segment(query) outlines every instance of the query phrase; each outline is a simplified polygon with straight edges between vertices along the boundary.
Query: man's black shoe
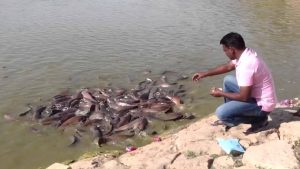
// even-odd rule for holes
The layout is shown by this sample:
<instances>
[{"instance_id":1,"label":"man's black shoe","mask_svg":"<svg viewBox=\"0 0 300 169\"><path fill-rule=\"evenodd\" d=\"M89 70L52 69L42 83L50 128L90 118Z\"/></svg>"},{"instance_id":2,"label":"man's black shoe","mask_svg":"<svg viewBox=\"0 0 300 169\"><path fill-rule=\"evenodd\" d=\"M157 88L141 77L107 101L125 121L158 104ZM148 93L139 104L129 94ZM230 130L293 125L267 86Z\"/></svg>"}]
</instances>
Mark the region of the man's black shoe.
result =
<instances>
[{"instance_id":1,"label":"man's black shoe","mask_svg":"<svg viewBox=\"0 0 300 169\"><path fill-rule=\"evenodd\" d=\"M254 124L253 123L251 127L247 129L244 133L246 135L257 133L263 130L265 126L266 127L268 124L268 119L265 120L259 123Z\"/></svg>"}]
</instances>

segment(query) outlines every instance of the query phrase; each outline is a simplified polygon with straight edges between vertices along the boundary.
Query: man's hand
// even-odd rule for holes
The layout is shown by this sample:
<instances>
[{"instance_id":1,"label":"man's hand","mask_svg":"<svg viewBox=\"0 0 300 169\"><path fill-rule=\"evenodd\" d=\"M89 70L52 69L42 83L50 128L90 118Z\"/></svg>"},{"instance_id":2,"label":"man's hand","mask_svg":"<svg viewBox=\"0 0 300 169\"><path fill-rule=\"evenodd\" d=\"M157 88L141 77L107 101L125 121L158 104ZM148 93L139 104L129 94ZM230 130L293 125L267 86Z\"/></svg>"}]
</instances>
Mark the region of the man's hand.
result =
<instances>
[{"instance_id":1,"label":"man's hand","mask_svg":"<svg viewBox=\"0 0 300 169\"><path fill-rule=\"evenodd\" d=\"M195 73L192 78L193 81L198 81L203 78L208 76L212 76L221 74L226 73L235 69L235 64L232 63L232 61L229 61L228 63L218 66L212 69L207 70L207 71Z\"/></svg>"},{"instance_id":2,"label":"man's hand","mask_svg":"<svg viewBox=\"0 0 300 169\"><path fill-rule=\"evenodd\" d=\"M192 78L193 81L198 81L206 76L206 73L204 72L197 72L199 73L195 73Z\"/></svg>"},{"instance_id":3,"label":"man's hand","mask_svg":"<svg viewBox=\"0 0 300 169\"><path fill-rule=\"evenodd\" d=\"M210 94L215 97L222 97L223 96L222 93L223 93L222 88L215 88L214 86L211 90Z\"/></svg>"}]
</instances>

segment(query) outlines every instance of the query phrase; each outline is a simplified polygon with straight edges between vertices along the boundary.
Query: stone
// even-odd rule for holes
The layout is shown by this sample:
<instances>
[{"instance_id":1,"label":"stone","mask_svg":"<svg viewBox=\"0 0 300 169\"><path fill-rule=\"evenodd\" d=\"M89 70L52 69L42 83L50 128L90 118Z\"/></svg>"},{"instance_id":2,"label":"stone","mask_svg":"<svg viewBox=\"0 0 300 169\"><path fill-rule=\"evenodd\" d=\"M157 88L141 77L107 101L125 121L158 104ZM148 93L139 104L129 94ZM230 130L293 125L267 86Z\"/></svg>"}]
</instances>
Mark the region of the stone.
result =
<instances>
[{"instance_id":1,"label":"stone","mask_svg":"<svg viewBox=\"0 0 300 169\"><path fill-rule=\"evenodd\" d=\"M203 141L189 142L185 142L187 143L180 142L182 143L177 145L177 146L180 151L192 151L196 153L196 154L203 155L207 155L218 154L216 155L222 154L222 150L215 140L201 140Z\"/></svg>"},{"instance_id":2,"label":"stone","mask_svg":"<svg viewBox=\"0 0 300 169\"><path fill-rule=\"evenodd\" d=\"M287 123L282 123L279 129L280 137L281 140L285 140L289 142L288 143L294 144L296 141L300 141L300 129L299 131L300 125L300 121L295 121Z\"/></svg>"},{"instance_id":3,"label":"stone","mask_svg":"<svg viewBox=\"0 0 300 169\"><path fill-rule=\"evenodd\" d=\"M103 168L106 169L127 169L129 168L123 165L119 162L115 160L111 160L103 164Z\"/></svg>"},{"instance_id":4,"label":"stone","mask_svg":"<svg viewBox=\"0 0 300 169\"><path fill-rule=\"evenodd\" d=\"M244 165L246 166L235 167L232 169L259 169L256 167L252 166L248 166Z\"/></svg>"},{"instance_id":5,"label":"stone","mask_svg":"<svg viewBox=\"0 0 300 169\"><path fill-rule=\"evenodd\" d=\"M167 166L168 169L203 169L208 168L208 162L210 158L208 155L200 156L198 156L194 158L187 158L183 155L180 155L173 163Z\"/></svg>"},{"instance_id":6,"label":"stone","mask_svg":"<svg viewBox=\"0 0 300 169\"><path fill-rule=\"evenodd\" d=\"M46 168L47 169L71 169L71 167L70 166L59 163L55 163Z\"/></svg>"},{"instance_id":7,"label":"stone","mask_svg":"<svg viewBox=\"0 0 300 169\"><path fill-rule=\"evenodd\" d=\"M235 164L234 163L233 159L229 156L222 156L220 157L219 157L215 159L214 159L212 167L218 169L224 169L233 168L231 167Z\"/></svg>"},{"instance_id":8,"label":"stone","mask_svg":"<svg viewBox=\"0 0 300 169\"><path fill-rule=\"evenodd\" d=\"M292 150L292 145L287 143L287 142L280 140L275 140L270 142L255 146L252 146L247 149L243 157L243 164L251 166L264 168L269 169L292 169L299 168L298 161L294 155L293 148Z\"/></svg>"},{"instance_id":9,"label":"stone","mask_svg":"<svg viewBox=\"0 0 300 169\"><path fill-rule=\"evenodd\" d=\"M240 142L239 143L246 149L250 147L251 142L248 140L240 140Z\"/></svg>"}]
</instances>

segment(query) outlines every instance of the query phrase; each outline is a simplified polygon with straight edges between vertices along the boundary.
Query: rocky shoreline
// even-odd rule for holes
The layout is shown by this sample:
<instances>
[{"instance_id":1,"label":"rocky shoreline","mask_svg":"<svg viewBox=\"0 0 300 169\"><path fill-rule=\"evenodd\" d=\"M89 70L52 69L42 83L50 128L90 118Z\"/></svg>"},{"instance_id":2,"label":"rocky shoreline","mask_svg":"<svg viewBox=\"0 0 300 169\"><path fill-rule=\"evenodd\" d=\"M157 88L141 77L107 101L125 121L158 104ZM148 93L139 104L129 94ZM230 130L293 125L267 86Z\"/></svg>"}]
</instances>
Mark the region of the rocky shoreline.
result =
<instances>
[{"instance_id":1,"label":"rocky shoreline","mask_svg":"<svg viewBox=\"0 0 300 169\"><path fill-rule=\"evenodd\" d=\"M206 169L208 168L213 169L270 169L295 169L300 168L300 116L294 115L300 107L292 108L278 108L270 114L268 127L267 125L263 131L254 134L246 135L243 133L250 125L243 124L233 128L226 132L223 126L211 126L210 124L218 118L213 115L200 120L187 126L183 129L173 134L162 137L161 141L153 142L134 151L126 153L117 157L110 155L102 155L77 161L67 165L59 163L54 163L46 169L139 169L189 169L193 168ZM240 140L240 143L246 150L244 154L237 156L225 153L218 144L217 139L235 138Z\"/></svg>"}]
</instances>

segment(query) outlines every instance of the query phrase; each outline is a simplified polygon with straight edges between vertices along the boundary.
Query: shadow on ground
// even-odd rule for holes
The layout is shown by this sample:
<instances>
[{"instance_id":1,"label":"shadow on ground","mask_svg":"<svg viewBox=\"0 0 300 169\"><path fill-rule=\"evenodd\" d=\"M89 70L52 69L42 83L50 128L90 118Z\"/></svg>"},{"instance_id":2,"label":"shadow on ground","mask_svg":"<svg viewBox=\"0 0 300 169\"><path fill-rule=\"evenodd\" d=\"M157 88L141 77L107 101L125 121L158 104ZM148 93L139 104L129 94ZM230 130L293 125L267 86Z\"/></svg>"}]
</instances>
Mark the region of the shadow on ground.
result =
<instances>
[{"instance_id":1,"label":"shadow on ground","mask_svg":"<svg viewBox=\"0 0 300 169\"><path fill-rule=\"evenodd\" d=\"M273 128L278 129L282 123L286 123L294 121L300 121L300 111L299 113L300 108L298 107L294 107L292 108L276 108L271 114L270 112L269 119L269 124L261 131L266 130L268 130Z\"/></svg>"}]
</instances>

